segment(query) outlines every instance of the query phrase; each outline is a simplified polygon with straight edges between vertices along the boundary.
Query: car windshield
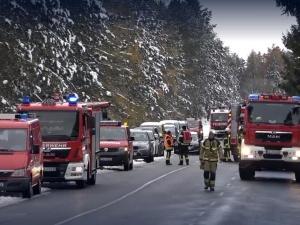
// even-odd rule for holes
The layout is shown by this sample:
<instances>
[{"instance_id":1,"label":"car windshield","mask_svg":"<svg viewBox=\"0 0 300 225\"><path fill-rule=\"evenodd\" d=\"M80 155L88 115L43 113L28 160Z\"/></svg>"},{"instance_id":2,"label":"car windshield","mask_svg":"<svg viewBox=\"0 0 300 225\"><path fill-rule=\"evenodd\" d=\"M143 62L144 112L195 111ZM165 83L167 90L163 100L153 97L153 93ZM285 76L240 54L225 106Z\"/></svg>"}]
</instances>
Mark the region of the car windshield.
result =
<instances>
[{"instance_id":1,"label":"car windshield","mask_svg":"<svg viewBox=\"0 0 300 225\"><path fill-rule=\"evenodd\" d=\"M175 127L170 127L166 126L165 129L167 132L168 130L172 132L171 133L172 135L176 135L175 131Z\"/></svg>"},{"instance_id":2,"label":"car windshield","mask_svg":"<svg viewBox=\"0 0 300 225\"><path fill-rule=\"evenodd\" d=\"M140 132L132 131L131 134L132 137L134 137L134 140L137 141L148 141L148 137L146 132Z\"/></svg>"},{"instance_id":3,"label":"car windshield","mask_svg":"<svg viewBox=\"0 0 300 225\"><path fill-rule=\"evenodd\" d=\"M191 127L189 128L194 127L198 127L199 126L199 122L197 121L187 121L188 127Z\"/></svg>"},{"instance_id":4,"label":"car windshield","mask_svg":"<svg viewBox=\"0 0 300 225\"><path fill-rule=\"evenodd\" d=\"M198 136L197 133L193 133L191 134L192 140L193 141L197 141L198 140Z\"/></svg>"},{"instance_id":5,"label":"car windshield","mask_svg":"<svg viewBox=\"0 0 300 225\"><path fill-rule=\"evenodd\" d=\"M260 123L278 124L295 125L299 125L300 123L300 106L295 104L287 103L281 103L253 102L248 106L249 120L250 122L255 124ZM269 113L271 112L277 112L275 113Z\"/></svg>"},{"instance_id":6,"label":"car windshield","mask_svg":"<svg viewBox=\"0 0 300 225\"><path fill-rule=\"evenodd\" d=\"M26 151L27 147L27 129L2 129L4 128L0 129L0 149L6 150L21 151Z\"/></svg>"},{"instance_id":7,"label":"car windshield","mask_svg":"<svg viewBox=\"0 0 300 225\"><path fill-rule=\"evenodd\" d=\"M227 122L228 118L228 113L212 113L211 116L211 121L218 122Z\"/></svg>"},{"instance_id":8,"label":"car windshield","mask_svg":"<svg viewBox=\"0 0 300 225\"><path fill-rule=\"evenodd\" d=\"M152 131L151 130L147 130L148 136L149 134L149 139L152 140L154 140L154 135Z\"/></svg>"},{"instance_id":9,"label":"car windshield","mask_svg":"<svg viewBox=\"0 0 300 225\"><path fill-rule=\"evenodd\" d=\"M56 111L52 110L50 111L30 111L27 113L35 113L40 122L41 126L42 141L53 141L72 140L76 140L78 139L79 131L79 113L76 111Z\"/></svg>"},{"instance_id":10,"label":"car windshield","mask_svg":"<svg viewBox=\"0 0 300 225\"><path fill-rule=\"evenodd\" d=\"M100 127L100 140L104 141L105 140L126 140L126 136L125 129L120 127L120 128L101 127Z\"/></svg>"}]
</instances>

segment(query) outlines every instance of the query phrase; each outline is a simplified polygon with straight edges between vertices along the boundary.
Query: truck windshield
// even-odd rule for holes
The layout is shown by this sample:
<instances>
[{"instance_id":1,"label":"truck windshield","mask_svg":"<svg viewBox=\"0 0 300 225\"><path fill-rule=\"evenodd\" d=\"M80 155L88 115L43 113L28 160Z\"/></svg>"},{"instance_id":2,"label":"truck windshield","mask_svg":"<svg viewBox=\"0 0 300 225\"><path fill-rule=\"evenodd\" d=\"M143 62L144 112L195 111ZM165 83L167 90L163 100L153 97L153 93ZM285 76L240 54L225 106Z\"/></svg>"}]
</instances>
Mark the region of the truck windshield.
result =
<instances>
[{"instance_id":1,"label":"truck windshield","mask_svg":"<svg viewBox=\"0 0 300 225\"><path fill-rule=\"evenodd\" d=\"M211 116L211 121L218 122L227 122L228 118L228 113L212 113Z\"/></svg>"},{"instance_id":2,"label":"truck windshield","mask_svg":"<svg viewBox=\"0 0 300 225\"><path fill-rule=\"evenodd\" d=\"M250 122L255 124L260 123L278 124L293 125L299 125L300 121L300 106L295 104L287 103L279 103L259 102L253 102L248 106L249 120Z\"/></svg>"},{"instance_id":3,"label":"truck windshield","mask_svg":"<svg viewBox=\"0 0 300 225\"><path fill-rule=\"evenodd\" d=\"M100 140L104 141L105 140L127 140L125 130L124 128L116 128L104 127L100 127Z\"/></svg>"},{"instance_id":4,"label":"truck windshield","mask_svg":"<svg viewBox=\"0 0 300 225\"><path fill-rule=\"evenodd\" d=\"M197 121L187 121L188 127L193 128L194 127L198 127L199 126L199 122Z\"/></svg>"},{"instance_id":5,"label":"truck windshield","mask_svg":"<svg viewBox=\"0 0 300 225\"><path fill-rule=\"evenodd\" d=\"M29 113L33 113L36 114L38 119L39 119L41 126L42 140L45 141L51 141L76 140L78 139L79 131L79 113L76 111L56 111L52 110L50 111L29 111Z\"/></svg>"},{"instance_id":6,"label":"truck windshield","mask_svg":"<svg viewBox=\"0 0 300 225\"><path fill-rule=\"evenodd\" d=\"M0 129L0 149L3 150L23 151L26 151L27 149L27 129L2 129L4 128Z\"/></svg>"}]
</instances>

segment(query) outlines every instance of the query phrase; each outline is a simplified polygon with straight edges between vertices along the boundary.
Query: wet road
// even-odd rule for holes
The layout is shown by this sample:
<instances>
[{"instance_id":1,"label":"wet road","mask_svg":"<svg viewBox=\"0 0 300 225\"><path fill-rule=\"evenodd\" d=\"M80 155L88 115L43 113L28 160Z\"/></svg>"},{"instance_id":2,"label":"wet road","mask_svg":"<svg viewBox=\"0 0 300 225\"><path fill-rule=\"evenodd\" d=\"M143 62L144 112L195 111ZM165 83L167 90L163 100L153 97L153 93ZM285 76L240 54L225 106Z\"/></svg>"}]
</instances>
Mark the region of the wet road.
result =
<instances>
[{"instance_id":1,"label":"wet road","mask_svg":"<svg viewBox=\"0 0 300 225\"><path fill-rule=\"evenodd\" d=\"M114 225L118 224L143 225L153 224L170 225L193 225L199 224L222 225L249 224L278 225L293 225L300 224L300 184L295 184L293 173L267 172L257 172L255 181L240 181L238 173L237 163L224 163L219 165L215 192L205 191L203 187L202 171L199 170L199 162L196 156L191 156L191 166L177 166L178 158L172 158L173 165L166 167L163 159L142 167L135 167L133 171L126 172L122 171L112 171L98 174L97 185L81 190L71 185L66 186L60 185L53 188L48 192L38 197L5 207L0 208L0 225L12 225L16 224L29 225L41 224L46 225L61 225L65 224L76 225L86 224L93 225Z\"/></svg>"}]
</instances>

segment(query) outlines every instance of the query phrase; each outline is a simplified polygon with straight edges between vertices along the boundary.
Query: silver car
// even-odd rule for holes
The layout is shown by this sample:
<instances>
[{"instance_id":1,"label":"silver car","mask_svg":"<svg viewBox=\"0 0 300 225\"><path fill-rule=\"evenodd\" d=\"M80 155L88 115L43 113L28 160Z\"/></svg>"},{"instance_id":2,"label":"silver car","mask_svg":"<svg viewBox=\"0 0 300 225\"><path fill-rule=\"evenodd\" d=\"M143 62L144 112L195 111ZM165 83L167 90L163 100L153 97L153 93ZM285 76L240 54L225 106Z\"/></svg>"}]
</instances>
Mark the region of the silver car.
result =
<instances>
[{"instance_id":1,"label":"silver car","mask_svg":"<svg viewBox=\"0 0 300 225\"><path fill-rule=\"evenodd\" d=\"M198 155L200 152L200 145L201 141L202 140L198 139L198 135L197 132L191 132L192 140L190 146L188 147L189 149L189 153L193 153Z\"/></svg>"},{"instance_id":2,"label":"silver car","mask_svg":"<svg viewBox=\"0 0 300 225\"><path fill-rule=\"evenodd\" d=\"M154 147L148 132L144 130L132 129L130 130L131 136L132 137L134 137L133 146L133 159L145 159L143 160L147 163L153 162L154 160Z\"/></svg>"}]
</instances>

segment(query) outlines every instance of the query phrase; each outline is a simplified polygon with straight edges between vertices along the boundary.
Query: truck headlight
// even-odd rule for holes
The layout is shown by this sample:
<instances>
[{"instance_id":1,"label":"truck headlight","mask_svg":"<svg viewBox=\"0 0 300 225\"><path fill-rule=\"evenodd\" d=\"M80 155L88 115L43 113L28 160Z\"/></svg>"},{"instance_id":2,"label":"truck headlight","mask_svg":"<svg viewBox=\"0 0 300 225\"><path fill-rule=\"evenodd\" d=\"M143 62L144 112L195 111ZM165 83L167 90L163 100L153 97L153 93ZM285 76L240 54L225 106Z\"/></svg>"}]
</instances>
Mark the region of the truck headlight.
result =
<instances>
[{"instance_id":1,"label":"truck headlight","mask_svg":"<svg viewBox=\"0 0 300 225\"><path fill-rule=\"evenodd\" d=\"M299 150L295 152L295 155L298 157L300 157L300 150Z\"/></svg>"},{"instance_id":2,"label":"truck headlight","mask_svg":"<svg viewBox=\"0 0 300 225\"><path fill-rule=\"evenodd\" d=\"M245 146L243 146L241 150L241 154L244 155L249 155L251 153L251 149L249 147Z\"/></svg>"},{"instance_id":3,"label":"truck headlight","mask_svg":"<svg viewBox=\"0 0 300 225\"><path fill-rule=\"evenodd\" d=\"M83 172L83 168L79 166L75 166L77 167L72 167L72 171L75 172Z\"/></svg>"},{"instance_id":4,"label":"truck headlight","mask_svg":"<svg viewBox=\"0 0 300 225\"><path fill-rule=\"evenodd\" d=\"M128 151L128 148L126 147L120 147L119 150L120 152L124 152Z\"/></svg>"},{"instance_id":5,"label":"truck headlight","mask_svg":"<svg viewBox=\"0 0 300 225\"><path fill-rule=\"evenodd\" d=\"M21 176L19 177L24 176L25 176L26 172L26 169L17 169L16 171L15 169L12 175L14 177Z\"/></svg>"}]
</instances>

